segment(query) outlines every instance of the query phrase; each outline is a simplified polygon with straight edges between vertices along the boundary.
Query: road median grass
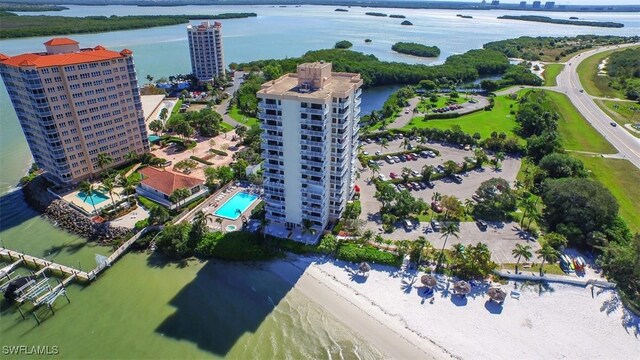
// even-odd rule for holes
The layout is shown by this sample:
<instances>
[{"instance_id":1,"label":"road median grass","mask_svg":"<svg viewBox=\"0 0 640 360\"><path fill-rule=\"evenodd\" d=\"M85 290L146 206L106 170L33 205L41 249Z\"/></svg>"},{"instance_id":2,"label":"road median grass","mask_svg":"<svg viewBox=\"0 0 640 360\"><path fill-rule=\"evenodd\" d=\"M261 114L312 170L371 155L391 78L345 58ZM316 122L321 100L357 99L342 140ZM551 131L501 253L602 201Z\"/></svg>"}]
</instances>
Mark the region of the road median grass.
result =
<instances>
[{"instance_id":1,"label":"road median grass","mask_svg":"<svg viewBox=\"0 0 640 360\"><path fill-rule=\"evenodd\" d=\"M599 133L593 128L574 106L566 95L559 93L548 91L547 96L551 101L555 111L561 116L558 122L558 131L564 148L568 150L583 151L606 154L612 154L617 153L616 149Z\"/></svg>"},{"instance_id":2,"label":"road median grass","mask_svg":"<svg viewBox=\"0 0 640 360\"><path fill-rule=\"evenodd\" d=\"M626 222L630 229L634 232L640 232L640 185L640 170L627 160L621 159L612 159L573 153L573 156L583 161L586 169L590 171L590 176L601 183L610 190L620 206L619 214Z\"/></svg>"},{"instance_id":3,"label":"road median grass","mask_svg":"<svg viewBox=\"0 0 640 360\"><path fill-rule=\"evenodd\" d=\"M562 70L563 70L565 65L563 64L550 63L545 65L544 66L543 78L545 79L544 86L557 86L557 77Z\"/></svg>"}]
</instances>

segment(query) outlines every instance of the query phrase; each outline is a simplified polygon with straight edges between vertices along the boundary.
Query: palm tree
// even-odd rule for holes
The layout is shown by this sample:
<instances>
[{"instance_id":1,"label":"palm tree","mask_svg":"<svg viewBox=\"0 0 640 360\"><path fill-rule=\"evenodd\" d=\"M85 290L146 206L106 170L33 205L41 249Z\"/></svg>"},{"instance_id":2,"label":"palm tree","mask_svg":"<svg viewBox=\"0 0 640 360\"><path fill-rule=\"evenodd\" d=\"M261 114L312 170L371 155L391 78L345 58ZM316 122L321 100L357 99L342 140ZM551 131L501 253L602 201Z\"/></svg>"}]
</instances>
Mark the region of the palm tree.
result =
<instances>
[{"instance_id":1,"label":"palm tree","mask_svg":"<svg viewBox=\"0 0 640 360\"><path fill-rule=\"evenodd\" d=\"M369 229L368 229L364 231L361 238L363 243L366 244L367 244L373 239L374 235L373 231Z\"/></svg>"},{"instance_id":2,"label":"palm tree","mask_svg":"<svg viewBox=\"0 0 640 360\"><path fill-rule=\"evenodd\" d=\"M476 158L476 167L482 167L482 164L488 160L488 158L486 153L483 149L479 148L477 148L474 153L474 154Z\"/></svg>"},{"instance_id":3,"label":"palm tree","mask_svg":"<svg viewBox=\"0 0 640 360\"><path fill-rule=\"evenodd\" d=\"M464 212L465 216L468 216L473 213L475 203L470 199L465 199L464 204Z\"/></svg>"},{"instance_id":4,"label":"palm tree","mask_svg":"<svg viewBox=\"0 0 640 360\"><path fill-rule=\"evenodd\" d=\"M102 181L102 185L100 186L100 190L105 192L108 193L112 201L112 205L115 205L115 202L113 198L114 188L115 190L115 184L112 178L107 178Z\"/></svg>"},{"instance_id":5,"label":"palm tree","mask_svg":"<svg viewBox=\"0 0 640 360\"><path fill-rule=\"evenodd\" d=\"M523 256L526 262L527 261L532 257L531 248L532 247L528 245L516 244L516 247L512 251L513 256L517 258L517 262L515 266L515 271L517 275L518 271L518 266L520 261Z\"/></svg>"},{"instance_id":6,"label":"palm tree","mask_svg":"<svg viewBox=\"0 0 640 360\"><path fill-rule=\"evenodd\" d=\"M150 130L154 132L157 136L164 128L164 125L162 120L157 119L151 121L148 126Z\"/></svg>"},{"instance_id":7,"label":"palm tree","mask_svg":"<svg viewBox=\"0 0 640 360\"><path fill-rule=\"evenodd\" d=\"M526 199L525 198L522 202L523 212L522 218L520 222L520 227L522 228L526 217L537 211L537 199L534 199L530 197Z\"/></svg>"},{"instance_id":8,"label":"palm tree","mask_svg":"<svg viewBox=\"0 0 640 360\"><path fill-rule=\"evenodd\" d=\"M385 138L382 138L380 141L381 150L379 151L383 152L384 149L388 149L388 145L389 141Z\"/></svg>"},{"instance_id":9,"label":"palm tree","mask_svg":"<svg viewBox=\"0 0 640 360\"><path fill-rule=\"evenodd\" d=\"M266 237L266 229L270 222L266 217L263 217L260 221L261 232L264 240Z\"/></svg>"},{"instance_id":10,"label":"palm tree","mask_svg":"<svg viewBox=\"0 0 640 360\"><path fill-rule=\"evenodd\" d=\"M204 212L206 211L201 210L195 214L193 223L193 227L196 227L200 229L201 235L205 234L208 228L208 224L209 220L213 219L214 217L212 213Z\"/></svg>"},{"instance_id":11,"label":"palm tree","mask_svg":"<svg viewBox=\"0 0 640 360\"><path fill-rule=\"evenodd\" d=\"M308 219L303 219L302 224L302 234L309 234L314 235L318 232L317 231L313 226L314 225L312 221Z\"/></svg>"},{"instance_id":12,"label":"palm tree","mask_svg":"<svg viewBox=\"0 0 640 360\"><path fill-rule=\"evenodd\" d=\"M548 244L544 243L541 248L536 251L538 258L542 259L540 266L540 276L543 276L543 266L545 262L554 263L558 260L559 256L558 251Z\"/></svg>"},{"instance_id":13,"label":"palm tree","mask_svg":"<svg viewBox=\"0 0 640 360\"><path fill-rule=\"evenodd\" d=\"M442 234L440 238L445 237L442 249L440 253L438 261L436 267L436 271L439 270L444 251L448 239L451 235L457 238L460 230L458 224L454 222L451 222L446 224L442 227L441 232Z\"/></svg>"},{"instance_id":14,"label":"palm tree","mask_svg":"<svg viewBox=\"0 0 640 360\"><path fill-rule=\"evenodd\" d=\"M380 171L380 165L376 162L374 162L370 164L369 167L372 173L372 177L373 176L377 175Z\"/></svg>"},{"instance_id":15,"label":"palm tree","mask_svg":"<svg viewBox=\"0 0 640 360\"><path fill-rule=\"evenodd\" d=\"M405 150L407 150L408 146L410 145L410 141L409 138L405 137L401 143L399 147Z\"/></svg>"},{"instance_id":16,"label":"palm tree","mask_svg":"<svg viewBox=\"0 0 640 360\"><path fill-rule=\"evenodd\" d=\"M93 196L92 196L95 192L95 188L93 184L85 180L86 181L84 181L80 183L78 188L80 192L84 194L83 199L84 203L85 202L88 197L91 201L92 206L95 214L98 215L97 210L94 203Z\"/></svg>"},{"instance_id":17,"label":"palm tree","mask_svg":"<svg viewBox=\"0 0 640 360\"><path fill-rule=\"evenodd\" d=\"M408 167L403 167L402 170L402 174L401 174L404 181L406 183L411 175L412 169Z\"/></svg>"},{"instance_id":18,"label":"palm tree","mask_svg":"<svg viewBox=\"0 0 640 360\"><path fill-rule=\"evenodd\" d=\"M423 251L428 242L428 240L423 236L419 236L417 240L416 241L416 245L420 248L418 256L417 264L419 267L422 260Z\"/></svg>"},{"instance_id":19,"label":"palm tree","mask_svg":"<svg viewBox=\"0 0 640 360\"><path fill-rule=\"evenodd\" d=\"M170 196L170 200L177 205L177 211L181 210L180 209L181 201L184 200L190 196L191 194L189 190L185 188L175 189L174 191Z\"/></svg>"},{"instance_id":20,"label":"palm tree","mask_svg":"<svg viewBox=\"0 0 640 360\"><path fill-rule=\"evenodd\" d=\"M223 228L222 227L223 219L219 217L218 216L215 220L215 221L218 225L220 229L221 232Z\"/></svg>"},{"instance_id":21,"label":"palm tree","mask_svg":"<svg viewBox=\"0 0 640 360\"><path fill-rule=\"evenodd\" d=\"M138 154L134 151L131 151L124 155L125 156L123 157L131 163L132 163L138 160L139 158Z\"/></svg>"},{"instance_id":22,"label":"palm tree","mask_svg":"<svg viewBox=\"0 0 640 360\"><path fill-rule=\"evenodd\" d=\"M442 194L441 194L438 192L434 192L432 195L431 200L435 202L439 202L442 198Z\"/></svg>"},{"instance_id":23,"label":"palm tree","mask_svg":"<svg viewBox=\"0 0 640 360\"><path fill-rule=\"evenodd\" d=\"M430 165L425 165L422 167L422 171L421 173L423 181L430 182L432 177L434 168Z\"/></svg>"},{"instance_id":24,"label":"palm tree","mask_svg":"<svg viewBox=\"0 0 640 360\"><path fill-rule=\"evenodd\" d=\"M105 153L99 153L97 156L97 163L99 167L103 170L104 170L104 168L112 163L113 163L113 159L109 154Z\"/></svg>"}]
</instances>

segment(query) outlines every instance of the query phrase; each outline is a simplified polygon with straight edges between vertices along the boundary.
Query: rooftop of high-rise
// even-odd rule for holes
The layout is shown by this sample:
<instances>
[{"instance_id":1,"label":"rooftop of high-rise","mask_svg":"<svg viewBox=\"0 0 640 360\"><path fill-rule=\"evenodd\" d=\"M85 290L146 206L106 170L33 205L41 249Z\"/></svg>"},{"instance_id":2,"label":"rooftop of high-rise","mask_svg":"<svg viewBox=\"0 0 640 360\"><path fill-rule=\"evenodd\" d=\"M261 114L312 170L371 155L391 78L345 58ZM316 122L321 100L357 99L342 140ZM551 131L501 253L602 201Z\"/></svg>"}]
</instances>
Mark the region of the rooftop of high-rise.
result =
<instances>
[{"instance_id":1,"label":"rooftop of high-rise","mask_svg":"<svg viewBox=\"0 0 640 360\"><path fill-rule=\"evenodd\" d=\"M297 73L290 73L276 79L263 84L257 94L289 96L301 98L325 98L347 93L354 88L362 85L362 80L359 74L354 73L332 72L332 64L323 62L299 64L297 68Z\"/></svg>"},{"instance_id":2,"label":"rooftop of high-rise","mask_svg":"<svg viewBox=\"0 0 640 360\"><path fill-rule=\"evenodd\" d=\"M132 54L131 50L125 49L120 52L109 50L99 45L92 48L80 48L77 41L67 38L54 38L44 43L46 52L28 53L12 56L0 54L0 63L10 66L17 67L41 67L64 66L92 62L102 61L125 57Z\"/></svg>"}]
</instances>

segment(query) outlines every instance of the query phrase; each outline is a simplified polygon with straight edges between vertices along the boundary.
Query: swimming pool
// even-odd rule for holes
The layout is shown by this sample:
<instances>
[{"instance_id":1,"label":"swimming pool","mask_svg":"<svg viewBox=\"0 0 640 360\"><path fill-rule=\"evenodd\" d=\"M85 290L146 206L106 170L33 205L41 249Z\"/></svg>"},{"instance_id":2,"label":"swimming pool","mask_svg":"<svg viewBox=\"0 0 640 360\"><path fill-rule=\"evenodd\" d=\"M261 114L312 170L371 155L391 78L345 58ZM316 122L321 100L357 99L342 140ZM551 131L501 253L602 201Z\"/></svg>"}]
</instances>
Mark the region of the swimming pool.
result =
<instances>
[{"instance_id":1,"label":"swimming pool","mask_svg":"<svg viewBox=\"0 0 640 360\"><path fill-rule=\"evenodd\" d=\"M231 220L235 220L239 218L258 198L259 196L243 192L237 192L232 198L227 201L219 208L215 211L214 215Z\"/></svg>"},{"instance_id":2,"label":"swimming pool","mask_svg":"<svg viewBox=\"0 0 640 360\"><path fill-rule=\"evenodd\" d=\"M106 195L100 192L96 191L94 191L92 195L93 196L87 197L84 192L79 192L76 196L82 200L84 202L91 205L97 205L109 199L110 198Z\"/></svg>"},{"instance_id":3,"label":"swimming pool","mask_svg":"<svg viewBox=\"0 0 640 360\"><path fill-rule=\"evenodd\" d=\"M150 142L154 142L160 140L160 136L154 135L149 135L148 138Z\"/></svg>"}]
</instances>

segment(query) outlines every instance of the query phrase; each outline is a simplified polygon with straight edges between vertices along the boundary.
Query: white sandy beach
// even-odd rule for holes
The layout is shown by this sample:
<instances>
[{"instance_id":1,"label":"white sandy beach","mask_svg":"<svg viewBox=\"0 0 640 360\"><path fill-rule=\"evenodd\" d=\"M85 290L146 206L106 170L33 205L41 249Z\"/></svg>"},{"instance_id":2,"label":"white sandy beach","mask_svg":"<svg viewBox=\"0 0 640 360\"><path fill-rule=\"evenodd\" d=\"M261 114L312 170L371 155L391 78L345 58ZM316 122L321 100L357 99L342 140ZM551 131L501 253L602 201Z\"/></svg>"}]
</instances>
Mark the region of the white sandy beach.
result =
<instances>
[{"instance_id":1,"label":"white sandy beach","mask_svg":"<svg viewBox=\"0 0 640 360\"><path fill-rule=\"evenodd\" d=\"M273 263L271 270L294 283L296 288L356 331L388 358L407 359L422 358L501 359L636 359L640 351L640 320L623 309L614 292L596 288L592 294L592 289L560 284L533 284L511 283L501 286L508 292L516 288L521 294L519 301L509 297L501 307L489 301L483 289L476 288L466 301L457 296L451 296L444 283L440 285L433 304L422 297L423 289L417 276L411 285L410 278L397 277L397 270L382 266L374 266L368 277L355 274L356 265L338 261L325 261L321 258L297 258ZM304 269L303 276L293 275Z\"/></svg>"}]
</instances>

